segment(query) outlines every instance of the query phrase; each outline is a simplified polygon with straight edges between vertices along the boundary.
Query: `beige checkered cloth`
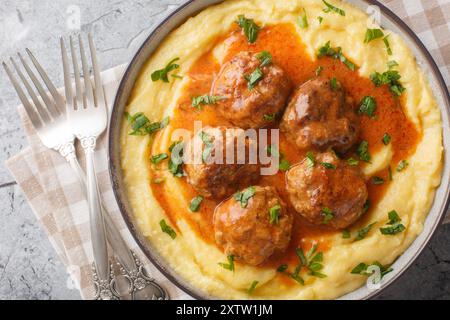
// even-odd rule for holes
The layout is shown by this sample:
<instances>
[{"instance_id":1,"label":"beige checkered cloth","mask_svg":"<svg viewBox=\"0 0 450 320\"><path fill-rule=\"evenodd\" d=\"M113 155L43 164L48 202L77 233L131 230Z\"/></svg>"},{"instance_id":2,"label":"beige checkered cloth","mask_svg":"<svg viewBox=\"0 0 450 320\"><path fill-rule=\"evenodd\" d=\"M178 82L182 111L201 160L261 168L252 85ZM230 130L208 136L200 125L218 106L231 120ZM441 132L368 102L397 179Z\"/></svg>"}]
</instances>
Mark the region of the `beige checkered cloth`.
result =
<instances>
[{"instance_id":1,"label":"beige checkered cloth","mask_svg":"<svg viewBox=\"0 0 450 320\"><path fill-rule=\"evenodd\" d=\"M32 209L48 236L51 243L78 287L83 298L88 299L93 297L93 290L90 264L93 260L89 234L88 207L76 178L70 167L59 154L46 148L42 145L22 107L18 108L30 145L18 154L8 160L6 164L29 202ZM388 0L383 2L412 27L428 48L436 61L448 84L450 80L450 0ZM152 275L162 285L167 289L173 299L190 298L172 284L152 265L146 260L127 230L115 201L109 179L107 163L106 136L103 136L99 144L96 161L101 193L108 210L129 246L136 251ZM109 103L111 102L125 66L120 66L102 73ZM84 159L79 151L81 163Z\"/></svg>"}]
</instances>

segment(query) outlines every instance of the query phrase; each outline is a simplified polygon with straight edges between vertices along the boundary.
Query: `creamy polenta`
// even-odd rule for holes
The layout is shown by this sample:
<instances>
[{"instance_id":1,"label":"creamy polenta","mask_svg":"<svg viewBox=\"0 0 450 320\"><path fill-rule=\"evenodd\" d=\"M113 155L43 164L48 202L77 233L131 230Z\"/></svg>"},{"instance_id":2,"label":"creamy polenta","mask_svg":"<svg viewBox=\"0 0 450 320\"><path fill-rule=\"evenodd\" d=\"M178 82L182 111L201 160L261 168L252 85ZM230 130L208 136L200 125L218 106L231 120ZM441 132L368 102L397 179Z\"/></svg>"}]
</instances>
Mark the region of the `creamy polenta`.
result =
<instances>
[{"instance_id":1,"label":"creamy polenta","mask_svg":"<svg viewBox=\"0 0 450 320\"><path fill-rule=\"evenodd\" d=\"M358 288L366 282L367 276L350 273L358 264L378 262L385 266L392 264L408 247L421 231L441 178L443 145L440 112L424 74L420 70L412 53L398 35L385 30L392 55L388 54L385 42L381 38L365 43L366 30L380 28L362 11L343 1L328 1L332 5L344 11L344 16L333 10L323 11L327 7L322 0L230 0L206 9L170 33L144 66L134 88L126 110L131 115L142 112L152 121L160 121L166 117L170 119L167 127L154 135L130 135L131 128L127 120L123 121L121 137L121 161L125 186L135 219L141 233L147 237L176 273L208 296L235 299L334 299ZM411 141L402 143L400 134L389 143L383 143L377 121L391 117L382 102L378 100L379 119L365 117L362 121L362 137L370 142L371 161L360 166L369 183L369 197L375 199L369 211L355 224L347 229L348 236L343 237L342 232L309 232L303 228L298 229L299 235L293 238L306 252L315 243L323 254L321 273L327 277L318 277L302 271L303 285L277 271L277 263L288 265L288 270L295 268L295 254L289 251L289 258L278 257L276 262L255 267L235 262L234 272L222 267L219 263L227 263L227 256L214 242L209 221L216 203L204 200L204 212L189 212L189 204L196 193L189 189L184 177L176 177L164 167L157 167L150 162L152 155L167 152L172 142L171 133L175 127L191 126L187 122L192 118L180 118L187 90L195 76L203 75L212 81L220 66L228 57L230 48L236 45L236 37L243 37L235 22L239 14L252 19L261 27L261 43L271 43L271 47L258 49L272 49L274 58L283 68L288 69L296 62L281 62L287 51L297 53L299 76L293 70L290 75L296 86L307 80L306 69L315 70L322 60L317 57L317 51L329 41L334 48L341 47L343 55L357 66L356 71L346 71L341 61L326 60L323 73L331 65L344 70L339 75L349 76L350 72L364 83L370 83L371 73L388 71L388 61L395 61L405 91L400 98L403 128ZM405 230L393 235L382 234L379 229L389 223L388 213L393 210L398 213ZM163 68L176 57L179 68L170 73L167 81L152 81L152 73ZM390 101L397 101L386 88L373 88L374 92ZM212 111L206 108L188 114L205 120ZM162 220L172 227L176 235L174 239L160 229ZM375 175L381 176L384 183L382 192L371 181ZM355 241L359 230L374 223L361 240ZM297 161L296 156L286 150L286 156L293 164ZM272 37L284 36L283 42L278 40L276 49ZM356 86L354 78L348 80L348 87ZM210 93L206 86L197 94ZM399 160L404 160L403 167L397 170ZM396 131L397 122L387 128ZM248 290L256 280L258 285L252 290ZM339 80L346 86L345 78Z\"/></svg>"}]
</instances>

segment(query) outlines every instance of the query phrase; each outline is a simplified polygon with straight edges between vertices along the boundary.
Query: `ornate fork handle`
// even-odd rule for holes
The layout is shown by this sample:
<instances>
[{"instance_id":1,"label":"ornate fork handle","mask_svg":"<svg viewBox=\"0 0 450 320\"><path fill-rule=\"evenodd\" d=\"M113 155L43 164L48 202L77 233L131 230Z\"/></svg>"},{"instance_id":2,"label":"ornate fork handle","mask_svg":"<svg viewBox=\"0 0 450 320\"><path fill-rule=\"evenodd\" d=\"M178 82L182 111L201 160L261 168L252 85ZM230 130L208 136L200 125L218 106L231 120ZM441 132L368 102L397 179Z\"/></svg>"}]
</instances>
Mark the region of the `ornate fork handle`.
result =
<instances>
[{"instance_id":1,"label":"ornate fork handle","mask_svg":"<svg viewBox=\"0 0 450 320\"><path fill-rule=\"evenodd\" d=\"M111 245L115 255L119 262L119 269L123 277L129 282L128 293L131 295L132 299L136 299L140 292L144 292L150 288L153 292L150 298L156 300L165 300L170 298L166 290L160 286L149 276L142 263L138 258L135 253L130 250L121 235L110 216L103 205L101 205L102 214L105 222L106 234L108 241ZM69 163L72 169L78 178L83 190L86 190L86 181L85 174L77 159L74 144L72 142L63 145L56 149ZM115 288L116 282L110 282L110 289L114 296L118 294ZM99 278L94 278L97 288L104 287L97 284ZM103 297L107 296L106 292L103 292ZM102 290L97 290L98 293Z\"/></svg>"}]
</instances>

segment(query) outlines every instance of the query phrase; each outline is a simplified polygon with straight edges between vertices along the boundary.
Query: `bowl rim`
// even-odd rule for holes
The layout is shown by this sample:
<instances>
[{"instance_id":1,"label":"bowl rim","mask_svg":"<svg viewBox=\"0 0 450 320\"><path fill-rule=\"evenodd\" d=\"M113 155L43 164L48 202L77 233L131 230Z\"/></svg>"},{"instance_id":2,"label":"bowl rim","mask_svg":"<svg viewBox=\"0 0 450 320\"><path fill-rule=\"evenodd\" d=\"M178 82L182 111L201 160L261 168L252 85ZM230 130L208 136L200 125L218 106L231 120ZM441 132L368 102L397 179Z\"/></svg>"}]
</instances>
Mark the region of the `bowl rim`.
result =
<instances>
[{"instance_id":1,"label":"bowl rim","mask_svg":"<svg viewBox=\"0 0 450 320\"><path fill-rule=\"evenodd\" d=\"M129 79L132 67L135 65L141 53L159 32L173 17L199 0L187 0L166 15L151 28L146 38L136 51L122 76L119 86L118 86L112 107L108 133L108 170L114 196L119 208L122 217L133 238L146 256L150 261L170 282L174 284L180 289L195 299L210 299L215 297L210 297L202 290L195 288L183 283L181 276L177 274L174 270L168 271L166 266L162 264L160 260L156 258L156 253L152 252L147 244L142 241L132 220L132 214L128 213L122 195L119 191L119 176L118 171L122 169L116 167L115 160L116 137L112 133L111 127L119 118L116 111L125 85ZM436 79L438 85L442 92L442 96L446 105L440 106L441 116L446 111L448 116L450 113L450 93L443 76L431 54L413 30L398 16L390 9L383 4L378 0L359 0L369 5L378 6L383 14L385 15L404 32L408 35L421 52ZM428 236L420 245L409 259L393 277L389 279L385 285L380 289L366 294L362 299L369 299L377 296L389 287L396 283L419 257L435 235L437 228L441 225L450 206L449 190L448 185L441 211L428 234ZM212 0L197 11L185 18L181 24L194 15L210 6L224 2L227 0ZM444 169L447 164L443 153ZM362 288L360 288L338 298L341 298ZM174 26L168 33L168 34L178 27ZM441 184L436 190L445 187ZM405 251L396 259L399 259L406 251ZM408 249L414 244L412 242ZM120 120L116 123L120 124Z\"/></svg>"}]
</instances>

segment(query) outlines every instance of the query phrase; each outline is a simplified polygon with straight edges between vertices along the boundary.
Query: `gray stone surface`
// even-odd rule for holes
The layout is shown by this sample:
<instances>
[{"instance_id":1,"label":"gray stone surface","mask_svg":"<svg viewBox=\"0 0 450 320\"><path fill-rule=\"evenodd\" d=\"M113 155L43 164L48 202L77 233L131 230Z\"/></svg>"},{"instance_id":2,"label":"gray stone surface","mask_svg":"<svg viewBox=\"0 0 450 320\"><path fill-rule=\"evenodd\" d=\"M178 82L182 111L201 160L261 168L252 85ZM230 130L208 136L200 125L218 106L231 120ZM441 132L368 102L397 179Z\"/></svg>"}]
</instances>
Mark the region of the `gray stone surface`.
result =
<instances>
[{"instance_id":1,"label":"gray stone surface","mask_svg":"<svg viewBox=\"0 0 450 320\"><path fill-rule=\"evenodd\" d=\"M0 5L0 60L6 59L18 51L22 51L27 47L34 51L55 82L62 84L58 44L58 36L67 36L75 31L70 29L79 9L80 14L81 30L85 32L89 31L94 34L103 68L108 68L128 61L133 53L133 47L138 44L140 38L163 15L180 4L182 0L151 0L145 1L121 0L83 0L42 0L38 1L12 0L1 0ZM67 286L68 276L34 217L22 194L2 163L27 144L14 108L20 103L16 95L2 70L0 70L0 245L0 299L79 299L79 293ZM405 275L394 285L383 293L379 298L384 299L450 299L450 226L443 226L425 252Z\"/></svg>"}]
</instances>

